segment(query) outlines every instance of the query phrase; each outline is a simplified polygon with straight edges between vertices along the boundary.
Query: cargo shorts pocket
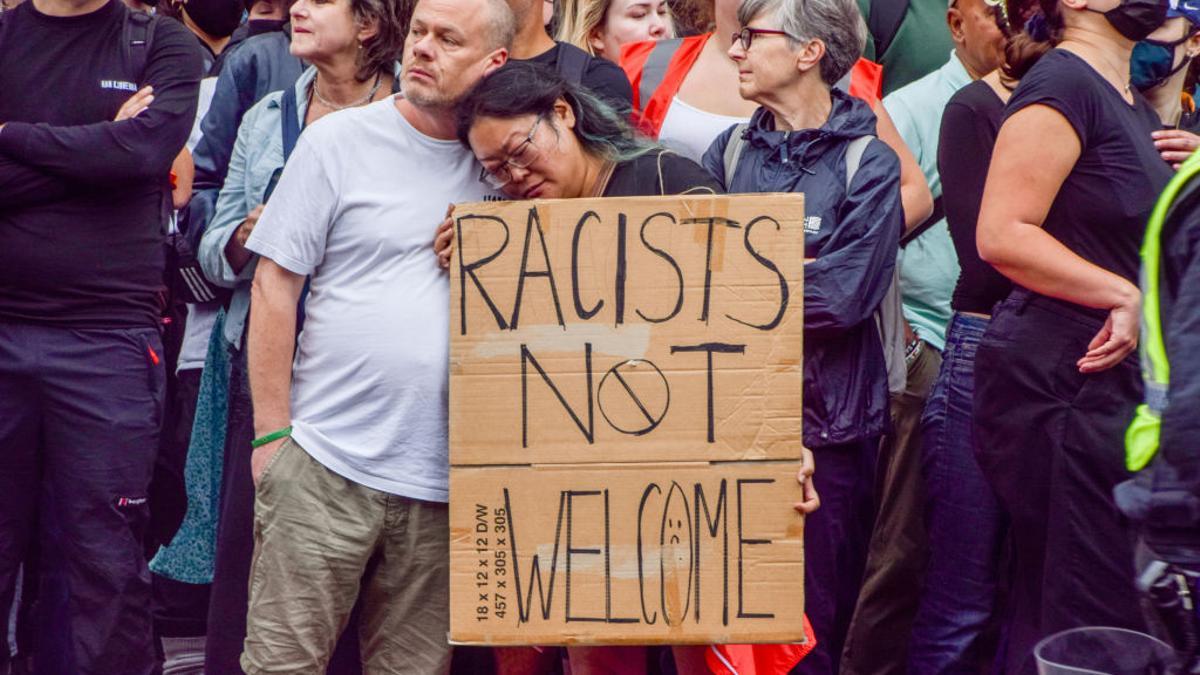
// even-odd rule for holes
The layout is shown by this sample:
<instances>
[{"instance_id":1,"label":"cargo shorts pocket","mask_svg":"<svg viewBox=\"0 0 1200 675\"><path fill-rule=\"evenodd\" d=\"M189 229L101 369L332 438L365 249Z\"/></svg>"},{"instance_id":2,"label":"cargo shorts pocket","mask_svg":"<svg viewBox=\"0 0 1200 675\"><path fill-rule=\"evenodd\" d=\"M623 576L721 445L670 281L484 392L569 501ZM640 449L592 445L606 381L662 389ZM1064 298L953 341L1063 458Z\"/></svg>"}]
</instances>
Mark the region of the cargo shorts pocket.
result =
<instances>
[{"instance_id":1,"label":"cargo shorts pocket","mask_svg":"<svg viewBox=\"0 0 1200 675\"><path fill-rule=\"evenodd\" d=\"M291 450L297 445L293 439L289 436L284 441L269 460L258 480L255 487L257 494L263 490L280 459L286 454L290 454Z\"/></svg>"}]
</instances>

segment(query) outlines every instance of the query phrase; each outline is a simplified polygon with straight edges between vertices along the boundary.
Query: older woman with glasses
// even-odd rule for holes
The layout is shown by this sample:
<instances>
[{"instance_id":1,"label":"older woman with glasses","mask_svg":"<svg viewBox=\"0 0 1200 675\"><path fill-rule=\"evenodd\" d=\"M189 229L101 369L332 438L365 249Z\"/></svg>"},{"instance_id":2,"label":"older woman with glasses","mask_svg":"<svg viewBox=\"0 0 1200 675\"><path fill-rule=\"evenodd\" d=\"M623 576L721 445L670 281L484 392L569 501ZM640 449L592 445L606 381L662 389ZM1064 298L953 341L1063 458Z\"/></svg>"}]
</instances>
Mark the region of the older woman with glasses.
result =
<instances>
[{"instance_id":1,"label":"older woman with glasses","mask_svg":"<svg viewBox=\"0 0 1200 675\"><path fill-rule=\"evenodd\" d=\"M748 123L732 127L717 138L704 157L704 165L731 192L804 192L806 216L804 306L805 311L803 439L821 464L814 482L825 506L806 521L806 609L818 638L817 649L800 665L800 672L836 673L845 633L858 594L873 518L872 489L876 454L888 414L887 373L875 316L891 283L903 217L900 196L900 166L894 151L876 137L876 119L867 104L833 87L853 67L864 45L866 31L854 0L746 0L737 11L740 26L728 54L738 66L739 94L759 106Z\"/></svg>"}]
</instances>

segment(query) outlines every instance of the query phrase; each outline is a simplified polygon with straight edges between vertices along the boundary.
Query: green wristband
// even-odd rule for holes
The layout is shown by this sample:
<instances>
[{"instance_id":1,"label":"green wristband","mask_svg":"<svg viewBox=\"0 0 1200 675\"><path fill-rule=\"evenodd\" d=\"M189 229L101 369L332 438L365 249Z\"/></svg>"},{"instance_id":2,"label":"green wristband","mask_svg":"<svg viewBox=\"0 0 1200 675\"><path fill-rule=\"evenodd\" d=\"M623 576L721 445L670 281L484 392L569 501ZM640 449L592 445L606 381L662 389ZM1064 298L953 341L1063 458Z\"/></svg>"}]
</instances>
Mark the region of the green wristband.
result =
<instances>
[{"instance_id":1,"label":"green wristband","mask_svg":"<svg viewBox=\"0 0 1200 675\"><path fill-rule=\"evenodd\" d=\"M290 435L292 431L292 426L288 426L255 439L251 442L252 450Z\"/></svg>"}]
</instances>

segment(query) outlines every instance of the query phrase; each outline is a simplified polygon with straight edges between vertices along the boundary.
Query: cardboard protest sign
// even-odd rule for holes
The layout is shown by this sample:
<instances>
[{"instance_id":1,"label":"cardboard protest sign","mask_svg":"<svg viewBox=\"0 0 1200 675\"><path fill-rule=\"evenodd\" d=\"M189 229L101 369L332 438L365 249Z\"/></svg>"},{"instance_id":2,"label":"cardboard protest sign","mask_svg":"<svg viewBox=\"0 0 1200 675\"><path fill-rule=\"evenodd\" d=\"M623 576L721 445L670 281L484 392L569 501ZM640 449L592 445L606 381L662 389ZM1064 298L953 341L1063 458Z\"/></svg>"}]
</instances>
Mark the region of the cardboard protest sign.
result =
<instances>
[{"instance_id":1,"label":"cardboard protest sign","mask_svg":"<svg viewBox=\"0 0 1200 675\"><path fill-rule=\"evenodd\" d=\"M791 507L801 497L795 477L801 450L803 197L791 194L562 200L458 205L455 212L456 246L451 268L451 640L480 644L620 644L800 641L803 637L802 519Z\"/></svg>"}]
</instances>

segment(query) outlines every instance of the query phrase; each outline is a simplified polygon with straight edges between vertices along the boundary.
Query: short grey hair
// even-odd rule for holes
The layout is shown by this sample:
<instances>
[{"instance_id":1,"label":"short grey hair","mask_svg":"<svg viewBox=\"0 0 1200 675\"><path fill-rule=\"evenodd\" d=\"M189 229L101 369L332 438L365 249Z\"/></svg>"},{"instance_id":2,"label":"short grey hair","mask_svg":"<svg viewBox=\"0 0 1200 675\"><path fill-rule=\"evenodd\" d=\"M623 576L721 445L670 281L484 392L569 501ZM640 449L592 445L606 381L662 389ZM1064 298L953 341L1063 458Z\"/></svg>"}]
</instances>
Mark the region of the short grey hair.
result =
<instances>
[{"instance_id":1,"label":"short grey hair","mask_svg":"<svg viewBox=\"0 0 1200 675\"><path fill-rule=\"evenodd\" d=\"M500 48L511 49L517 30L516 18L507 0L485 0L489 17L488 26L488 35L491 43L489 47L493 49Z\"/></svg>"},{"instance_id":2,"label":"short grey hair","mask_svg":"<svg viewBox=\"0 0 1200 675\"><path fill-rule=\"evenodd\" d=\"M745 0L739 7L737 18L742 27L766 13L773 13L775 27L802 41L817 39L825 45L826 52L819 64L821 79L831 87L849 73L863 52L867 35L866 25L854 0ZM801 43L791 39L794 47Z\"/></svg>"}]
</instances>

